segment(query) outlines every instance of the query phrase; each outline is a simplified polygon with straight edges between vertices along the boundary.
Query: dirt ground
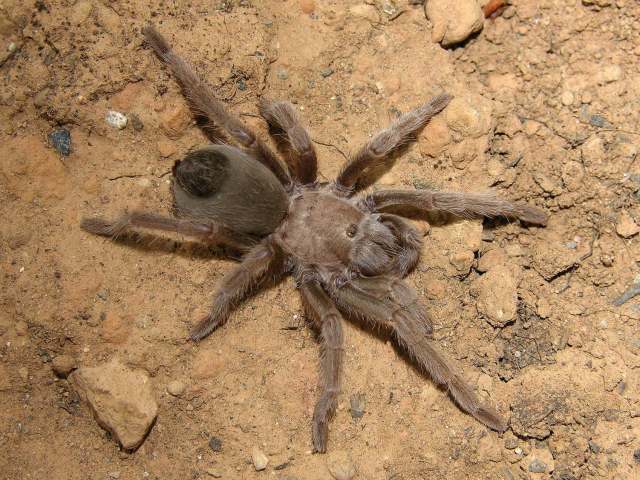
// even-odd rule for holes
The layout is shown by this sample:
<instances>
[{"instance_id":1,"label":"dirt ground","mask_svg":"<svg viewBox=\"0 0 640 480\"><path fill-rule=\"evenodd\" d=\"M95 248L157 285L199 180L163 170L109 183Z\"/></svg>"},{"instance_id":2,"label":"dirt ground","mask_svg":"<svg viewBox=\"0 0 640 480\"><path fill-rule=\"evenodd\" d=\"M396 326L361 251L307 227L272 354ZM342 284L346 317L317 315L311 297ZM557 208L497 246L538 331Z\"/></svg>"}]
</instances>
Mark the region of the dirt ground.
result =
<instances>
[{"instance_id":1,"label":"dirt ground","mask_svg":"<svg viewBox=\"0 0 640 480\"><path fill-rule=\"evenodd\" d=\"M361 479L467 478L471 479L578 478L632 479L640 476L640 302L612 303L640 277L640 180L640 4L632 0L517 0L464 45L448 50L431 41L431 25L422 7L407 2L316 1L313 13L303 13L300 0L156 1L8 0L0 2L0 265L0 479L254 479L332 479L327 466L350 461ZM206 140L196 125L183 122L185 104L173 79L141 41L140 27L151 20L215 87L219 99L263 133L255 104L261 95L292 100L317 140L321 178L333 178L348 152L393 118L445 89L462 104L464 122L455 129L445 113L434 120L381 184L410 189L494 190L505 197L539 206L551 215L547 228L524 227L516 223L469 221L426 224L422 262L407 281L417 289L436 325L435 337L480 394L511 419L505 434L493 433L462 411L386 341L350 325L346 325L346 366L339 408L330 428L329 455L311 454L310 425L317 390L317 347L290 279L248 300L224 327L198 345L185 340L189 326L208 305L215 284L232 265L189 243L157 242L147 249L90 236L78 228L82 215L115 215L127 208L167 212L170 206L169 171L174 161ZM149 373L160 409L147 441L134 453L123 453L80 402L68 383L52 374L52 359L66 353L83 366L99 365L114 357ZM64 157L53 149L47 136L61 126L71 133L72 153ZM107 110L125 112L130 125L119 131L104 121ZM514 311L508 322L497 321L487 313L498 299ZM266 471L256 472L250 458L255 447L270 459ZM352 418L351 399L364 399L364 416ZM167 392L168 383L182 381L186 390L176 397ZM504 278L512 279L515 297L502 299ZM208 443L213 436L223 443L215 452Z\"/></svg>"}]
</instances>

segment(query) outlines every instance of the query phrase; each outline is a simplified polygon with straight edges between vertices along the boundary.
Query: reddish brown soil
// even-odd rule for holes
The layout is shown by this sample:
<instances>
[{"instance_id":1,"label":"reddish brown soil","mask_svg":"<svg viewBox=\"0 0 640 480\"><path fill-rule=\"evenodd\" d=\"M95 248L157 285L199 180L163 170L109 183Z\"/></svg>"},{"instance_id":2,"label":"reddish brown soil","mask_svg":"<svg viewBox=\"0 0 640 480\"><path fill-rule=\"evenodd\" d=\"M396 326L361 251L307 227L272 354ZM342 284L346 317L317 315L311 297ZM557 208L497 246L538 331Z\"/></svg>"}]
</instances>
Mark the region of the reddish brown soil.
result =
<instances>
[{"instance_id":1,"label":"reddish brown soil","mask_svg":"<svg viewBox=\"0 0 640 480\"><path fill-rule=\"evenodd\" d=\"M443 115L433 122L381 183L403 188L494 189L504 196L541 206L552 216L547 229L524 228L518 224L467 222L434 224L426 236L421 265L409 278L433 317L442 349L461 367L478 392L511 418L511 429L502 436L485 429L398 355L389 343L348 324L344 387L328 446L333 456L348 455L363 479L486 478L637 478L640 469L640 303L634 299L619 307L611 304L639 274L640 248L634 217L640 222L638 148L640 144L640 6L636 1L520 0L461 48L445 50L430 41L430 25L422 9L397 0L404 13L392 19L380 8L339 1L317 1L313 16L302 12L299 0L157 2L153 1L9 0L0 3L0 265L0 479L204 479L216 471L225 478L327 479L330 456L310 454L310 422L317 391L317 344L307 328L293 283L288 280L244 303L226 326L198 345L185 341L188 328L208 304L214 285L232 265L186 243L157 242L148 249L89 236L77 227L82 215L115 215L128 207L167 212L170 202L167 173L174 161L205 140L195 125L179 127L184 102L168 73L143 45L140 28L151 20L211 83L229 108L264 133L255 115L258 96L289 99L298 106L318 143L322 179L334 177L348 152L395 116L444 89L475 108L481 118L466 135L450 130ZM150 373L160 407L158 420L142 447L133 454L121 452L78 401L67 382L53 376L50 360L63 353L75 357L80 365L97 365L115 356ZM514 321L496 328L478 312L478 297L487 286L476 264L492 249L485 263L506 262L517 279L517 311ZM47 134L62 125L72 133L73 153L63 158L48 145ZM103 120L110 108L138 117L144 128L115 130ZM365 415L358 421L350 416L350 397L365 394ZM271 459L266 471L256 473L250 459L255 446ZM169 396L165 386L176 379L188 386L180 397ZM547 464L547 473L530 472L535 457ZM220 453L207 446L211 435L223 440ZM173 120L179 128L169 136L160 125Z\"/></svg>"}]
</instances>

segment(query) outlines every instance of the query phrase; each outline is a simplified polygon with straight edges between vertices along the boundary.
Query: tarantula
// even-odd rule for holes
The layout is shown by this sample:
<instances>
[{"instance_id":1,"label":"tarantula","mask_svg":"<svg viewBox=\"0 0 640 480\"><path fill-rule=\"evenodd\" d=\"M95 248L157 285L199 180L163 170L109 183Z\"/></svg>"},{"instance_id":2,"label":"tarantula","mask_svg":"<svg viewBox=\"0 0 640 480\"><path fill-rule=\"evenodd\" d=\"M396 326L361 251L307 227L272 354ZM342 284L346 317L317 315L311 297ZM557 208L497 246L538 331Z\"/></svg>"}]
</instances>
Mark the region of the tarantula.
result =
<instances>
[{"instance_id":1,"label":"tarantula","mask_svg":"<svg viewBox=\"0 0 640 480\"><path fill-rule=\"evenodd\" d=\"M80 226L88 232L114 238L143 228L171 232L195 238L207 244L227 247L241 254L241 263L223 278L214 295L212 309L190 332L191 340L198 341L226 322L234 308L267 279L292 274L300 291L305 311L318 333L321 347L321 392L313 413L312 440L315 452L326 452L329 422L337 405L343 359L343 314L387 331L418 365L448 391L459 407L493 430L504 431L508 424L494 409L481 403L470 387L435 347L432 340L432 323L413 290L402 280L417 265L422 244L418 231L396 213L399 207L444 212L463 217L475 216L516 218L531 224L545 225L547 215L532 206L511 203L488 194L416 190L380 190L360 196L354 195L371 184L416 137L429 120L445 108L452 97L444 93L396 119L388 128L377 133L345 163L334 182L317 182L317 157L311 139L290 102L262 100L258 108L285 162L286 169L269 147L238 119L226 111L210 89L152 26L144 27L146 42L172 71L203 130L213 145L191 152L173 166L174 217L141 212L126 213L113 222L98 218L84 218Z\"/></svg>"}]
</instances>

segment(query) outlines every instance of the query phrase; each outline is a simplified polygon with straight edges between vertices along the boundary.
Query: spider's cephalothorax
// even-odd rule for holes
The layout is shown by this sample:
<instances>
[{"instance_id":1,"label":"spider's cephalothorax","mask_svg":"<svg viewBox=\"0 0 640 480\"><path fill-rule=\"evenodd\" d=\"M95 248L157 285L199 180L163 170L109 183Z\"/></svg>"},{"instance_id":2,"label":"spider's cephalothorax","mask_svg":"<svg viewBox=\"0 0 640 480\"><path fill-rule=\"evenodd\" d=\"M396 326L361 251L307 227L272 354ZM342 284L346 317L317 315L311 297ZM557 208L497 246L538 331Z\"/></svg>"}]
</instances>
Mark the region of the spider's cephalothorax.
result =
<instances>
[{"instance_id":1,"label":"spider's cephalothorax","mask_svg":"<svg viewBox=\"0 0 640 480\"><path fill-rule=\"evenodd\" d=\"M417 231L396 213L404 207L426 211L442 211L463 217L476 216L517 218L532 224L545 225L547 215L535 208L502 200L490 194L464 193L421 190L379 190L357 198L355 194L374 182L433 116L445 108L452 97L443 93L411 112L401 115L391 126L375 135L349 160L333 183L316 182L317 162L313 143L290 103L262 101L259 107L285 163L285 167L271 149L240 121L228 113L206 85L151 26L143 30L148 44L174 73L193 111L213 145L190 153L173 169L174 217L141 212L128 213L113 222L98 218L84 218L81 226L91 233L115 237L141 228L175 232L240 252L242 262L223 278L215 294L211 312L196 325L190 334L193 341L202 339L227 320L233 308L266 279L294 274L308 316L319 334L321 346L321 393L314 412L312 436L315 451L326 452L329 420L336 408L341 376L343 340L341 324L344 316L360 319L391 333L394 339L432 379L445 387L460 407L494 430L505 431L507 423L494 409L481 403L470 387L437 350L432 339L432 325L415 292L402 280L417 263L422 241Z\"/></svg>"}]
</instances>

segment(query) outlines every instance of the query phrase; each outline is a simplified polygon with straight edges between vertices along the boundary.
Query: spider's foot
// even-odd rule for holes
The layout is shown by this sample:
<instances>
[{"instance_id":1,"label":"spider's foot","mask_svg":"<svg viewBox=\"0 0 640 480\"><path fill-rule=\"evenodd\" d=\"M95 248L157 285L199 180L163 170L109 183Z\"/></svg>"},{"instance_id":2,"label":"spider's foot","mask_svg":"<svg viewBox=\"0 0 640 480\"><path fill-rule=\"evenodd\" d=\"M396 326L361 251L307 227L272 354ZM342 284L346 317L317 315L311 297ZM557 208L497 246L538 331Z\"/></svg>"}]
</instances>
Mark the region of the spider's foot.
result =
<instances>
[{"instance_id":1,"label":"spider's foot","mask_svg":"<svg viewBox=\"0 0 640 480\"><path fill-rule=\"evenodd\" d=\"M197 341L201 340L210 334L219 326L220 322L213 318L211 314L208 314L201 319L190 331L189 336L192 341Z\"/></svg>"}]
</instances>

